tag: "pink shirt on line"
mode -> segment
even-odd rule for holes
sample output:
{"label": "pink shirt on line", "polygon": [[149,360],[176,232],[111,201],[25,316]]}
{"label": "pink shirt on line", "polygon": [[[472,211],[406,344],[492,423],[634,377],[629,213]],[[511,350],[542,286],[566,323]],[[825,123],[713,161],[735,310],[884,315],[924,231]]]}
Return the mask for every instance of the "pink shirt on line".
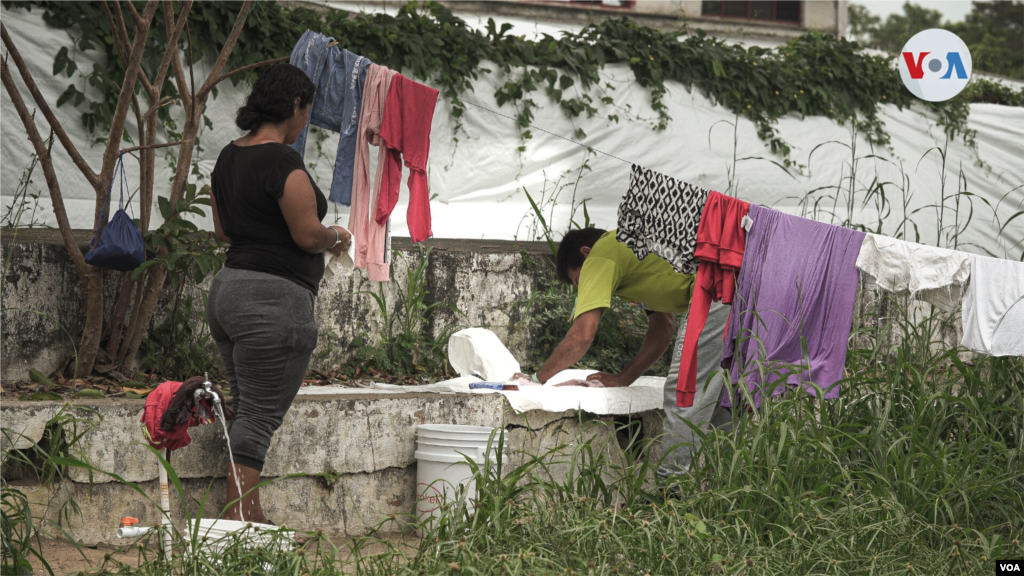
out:
{"label": "pink shirt on line", "polygon": [[367,70],[360,114],[354,165],[352,201],[348,228],[355,238],[355,267],[367,269],[368,278],[372,281],[389,281],[389,266],[386,252],[387,220],[382,224],[369,217],[377,211],[371,206],[374,198],[373,192],[380,189],[386,163],[386,154],[378,153],[378,163],[373,185],[370,181],[369,143],[380,147],[380,132],[388,92],[393,79],[397,73],[383,66],[371,64]]}

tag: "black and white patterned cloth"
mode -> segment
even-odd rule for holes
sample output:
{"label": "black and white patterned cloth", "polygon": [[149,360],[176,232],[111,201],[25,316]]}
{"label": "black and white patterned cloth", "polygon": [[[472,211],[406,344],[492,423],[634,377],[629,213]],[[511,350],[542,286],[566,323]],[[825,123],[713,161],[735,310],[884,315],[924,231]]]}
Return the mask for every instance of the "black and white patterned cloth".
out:
{"label": "black and white patterned cloth", "polygon": [[709,193],[707,189],[701,188],[637,165],[633,165],[629,188],[619,207],[616,239],[624,243],[642,260],[648,255],[653,253],[669,262],[678,273],[696,274],[698,262],[694,256],[700,218]]}

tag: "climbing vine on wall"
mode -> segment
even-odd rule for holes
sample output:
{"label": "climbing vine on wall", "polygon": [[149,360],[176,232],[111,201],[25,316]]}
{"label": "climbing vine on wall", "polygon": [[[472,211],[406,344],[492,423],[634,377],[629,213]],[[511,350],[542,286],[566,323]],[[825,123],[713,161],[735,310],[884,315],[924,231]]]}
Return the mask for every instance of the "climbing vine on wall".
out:
{"label": "climbing vine on wall", "polygon": [[[655,130],[663,130],[671,120],[665,102],[667,81],[677,81],[689,90],[695,90],[755,124],[760,138],[789,165],[790,148],[775,127],[778,119],[788,114],[826,116],[842,124],[851,123],[874,144],[887,145],[890,139],[879,116],[882,103],[902,108],[916,104],[932,110],[946,134],[974,146],[973,133],[967,126],[970,102],[979,101],[1024,106],[1024,94],[986,80],[975,80],[960,96],[944,103],[921,103],[904,88],[890,58],[868,55],[854,42],[811,31],[774,49],[730,45],[699,30],[664,32],[640,25],[628,18],[609,18],[558,38],[547,35],[536,41],[508,34],[512,26],[490,20],[485,31],[475,31],[441,4],[409,2],[396,15],[351,13],[337,10],[317,11],[264,1],[257,4],[228,63],[231,68],[289,54],[301,31],[310,28],[336,38],[342,46],[439,88],[452,106],[452,114],[460,127],[473,81],[495,66],[505,79],[494,94],[500,106],[513,106],[524,140],[531,137],[529,126],[538,105],[531,95],[542,89],[570,118],[599,116],[597,101],[616,110],[614,88],[601,80],[600,69],[607,64],[626,64],[650,95]],[[91,99],[72,84],[59,103],[88,107],[83,119],[90,130],[104,127],[105,109],[115,99],[120,71],[100,4],[91,2],[6,2],[5,6],[42,7],[48,24],[72,31],[75,50],[105,50],[109,67],[84,73],[101,96]],[[196,2],[191,33],[195,60],[221,46],[236,15],[229,2]],[[53,72],[73,75],[73,60],[63,48],[57,55]],[[159,47],[165,32],[158,18],[149,42]],[[255,71],[232,78],[235,82],[254,79]],[[173,122],[166,113],[162,121],[173,130]],[[607,114],[609,121],[619,121],[618,112]],[[586,133],[577,127],[575,137],[584,138]]]}

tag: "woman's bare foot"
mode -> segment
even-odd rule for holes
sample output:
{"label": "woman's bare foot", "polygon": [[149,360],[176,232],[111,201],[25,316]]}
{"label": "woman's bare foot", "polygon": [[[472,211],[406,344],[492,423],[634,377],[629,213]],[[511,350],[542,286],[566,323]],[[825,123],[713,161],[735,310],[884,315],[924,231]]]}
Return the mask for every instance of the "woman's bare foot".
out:
{"label": "woman's bare foot", "polygon": [[222,519],[265,524],[270,523],[263,512],[260,500],[259,492],[260,472],[252,468],[237,463],[233,467],[229,464],[227,474],[227,499],[228,507],[224,514]]}

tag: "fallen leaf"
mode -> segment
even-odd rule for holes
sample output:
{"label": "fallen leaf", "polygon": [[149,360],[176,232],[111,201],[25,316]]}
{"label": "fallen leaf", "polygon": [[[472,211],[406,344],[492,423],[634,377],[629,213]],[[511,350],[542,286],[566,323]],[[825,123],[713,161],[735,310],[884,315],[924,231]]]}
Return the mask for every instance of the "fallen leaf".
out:
{"label": "fallen leaf", "polygon": [[79,391],[72,395],[72,398],[90,398],[97,399],[106,398],[106,394],[101,391],[96,389],[87,388]]}
{"label": "fallen leaf", "polygon": [[27,396],[23,396],[21,399],[32,401],[59,401],[64,399],[61,396],[52,392],[38,392]]}
{"label": "fallen leaf", "polygon": [[34,369],[30,369],[29,374],[30,380],[47,388],[51,388],[56,387],[56,384],[39,371]]}

